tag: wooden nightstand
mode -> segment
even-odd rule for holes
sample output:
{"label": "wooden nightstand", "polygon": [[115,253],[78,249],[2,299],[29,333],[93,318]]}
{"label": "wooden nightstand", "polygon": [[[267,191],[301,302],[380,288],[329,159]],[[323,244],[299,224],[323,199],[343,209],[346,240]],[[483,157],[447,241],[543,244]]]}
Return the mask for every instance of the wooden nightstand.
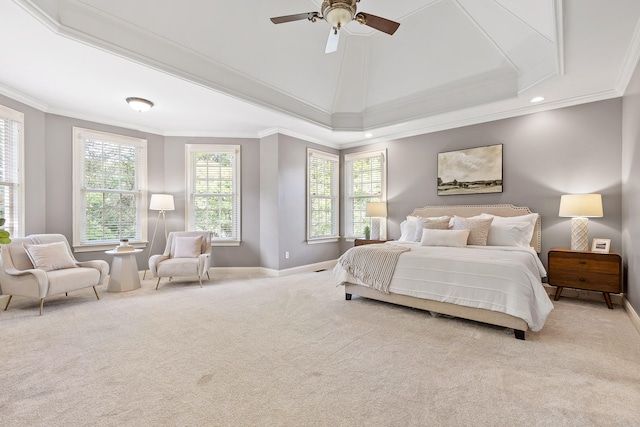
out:
{"label": "wooden nightstand", "polygon": [[366,245],[371,244],[378,244],[386,242],[390,240],[380,240],[362,239],[356,238],[354,241],[354,246]]}
{"label": "wooden nightstand", "polygon": [[558,300],[562,292],[563,287],[567,287],[602,292],[608,308],[613,309],[609,293],[622,293],[622,263],[620,255],[612,252],[606,253],[600,253],[587,251],[581,252],[563,248],[554,248],[548,252],[548,281],[550,285],[557,286],[557,289],[554,300]]}

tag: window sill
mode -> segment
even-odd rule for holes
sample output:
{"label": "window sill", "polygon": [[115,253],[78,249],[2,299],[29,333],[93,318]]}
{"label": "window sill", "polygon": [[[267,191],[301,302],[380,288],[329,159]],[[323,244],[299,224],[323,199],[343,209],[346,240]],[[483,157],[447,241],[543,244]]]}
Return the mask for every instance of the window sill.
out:
{"label": "window sill", "polygon": [[239,247],[241,243],[240,241],[216,241],[212,240],[211,245],[213,247]]}
{"label": "window sill", "polygon": [[307,244],[310,245],[326,243],[334,243],[339,241],[339,237],[331,237],[333,238],[315,239],[311,240],[307,240]]}
{"label": "window sill", "polygon": [[[114,242],[86,245],[74,245],[73,248],[74,252],[78,253],[89,252],[95,252],[111,250],[118,246],[120,242],[114,241]],[[136,249],[145,249],[147,245],[147,242],[131,242],[130,244]]]}

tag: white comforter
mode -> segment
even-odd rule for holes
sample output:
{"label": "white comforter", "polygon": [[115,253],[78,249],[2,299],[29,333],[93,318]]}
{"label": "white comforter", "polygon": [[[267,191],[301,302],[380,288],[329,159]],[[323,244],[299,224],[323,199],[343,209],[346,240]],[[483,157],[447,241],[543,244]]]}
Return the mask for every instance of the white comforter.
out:
{"label": "white comforter", "polygon": [[[399,258],[389,289],[391,293],[399,294],[506,313],[524,320],[532,331],[540,331],[553,306],[541,282],[541,277],[546,277],[546,271],[533,248],[485,246],[469,246],[464,248],[425,246],[415,243],[388,242],[387,244],[401,245],[410,247],[411,251],[403,253]],[[334,278],[339,285],[348,282],[368,286],[352,276],[339,263],[333,270]]]}

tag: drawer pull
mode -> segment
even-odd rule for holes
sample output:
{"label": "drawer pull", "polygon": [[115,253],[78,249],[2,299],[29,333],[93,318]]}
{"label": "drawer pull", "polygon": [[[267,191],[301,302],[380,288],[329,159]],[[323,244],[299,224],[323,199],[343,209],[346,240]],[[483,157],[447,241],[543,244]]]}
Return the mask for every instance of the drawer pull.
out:
{"label": "drawer pull", "polygon": [[582,260],[581,260],[577,263],[582,264],[586,264],[586,261]]}
{"label": "drawer pull", "polygon": [[586,282],[586,279],[584,278],[579,278],[578,280],[581,282]]}

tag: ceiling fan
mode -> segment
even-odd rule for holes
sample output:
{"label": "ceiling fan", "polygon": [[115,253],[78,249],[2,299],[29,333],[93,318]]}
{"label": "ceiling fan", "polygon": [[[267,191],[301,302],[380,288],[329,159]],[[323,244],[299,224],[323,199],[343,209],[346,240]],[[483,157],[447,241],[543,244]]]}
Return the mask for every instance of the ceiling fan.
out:
{"label": "ceiling fan", "polygon": [[340,29],[350,22],[354,20],[362,24],[391,35],[393,35],[398,28],[400,24],[396,22],[380,17],[366,13],[358,12],[356,4],[361,0],[323,0],[321,7],[321,12],[311,12],[270,18],[274,24],[278,24],[306,19],[314,23],[318,19],[323,19],[331,25],[329,36],[326,47],[325,53],[335,52],[337,49]]}

